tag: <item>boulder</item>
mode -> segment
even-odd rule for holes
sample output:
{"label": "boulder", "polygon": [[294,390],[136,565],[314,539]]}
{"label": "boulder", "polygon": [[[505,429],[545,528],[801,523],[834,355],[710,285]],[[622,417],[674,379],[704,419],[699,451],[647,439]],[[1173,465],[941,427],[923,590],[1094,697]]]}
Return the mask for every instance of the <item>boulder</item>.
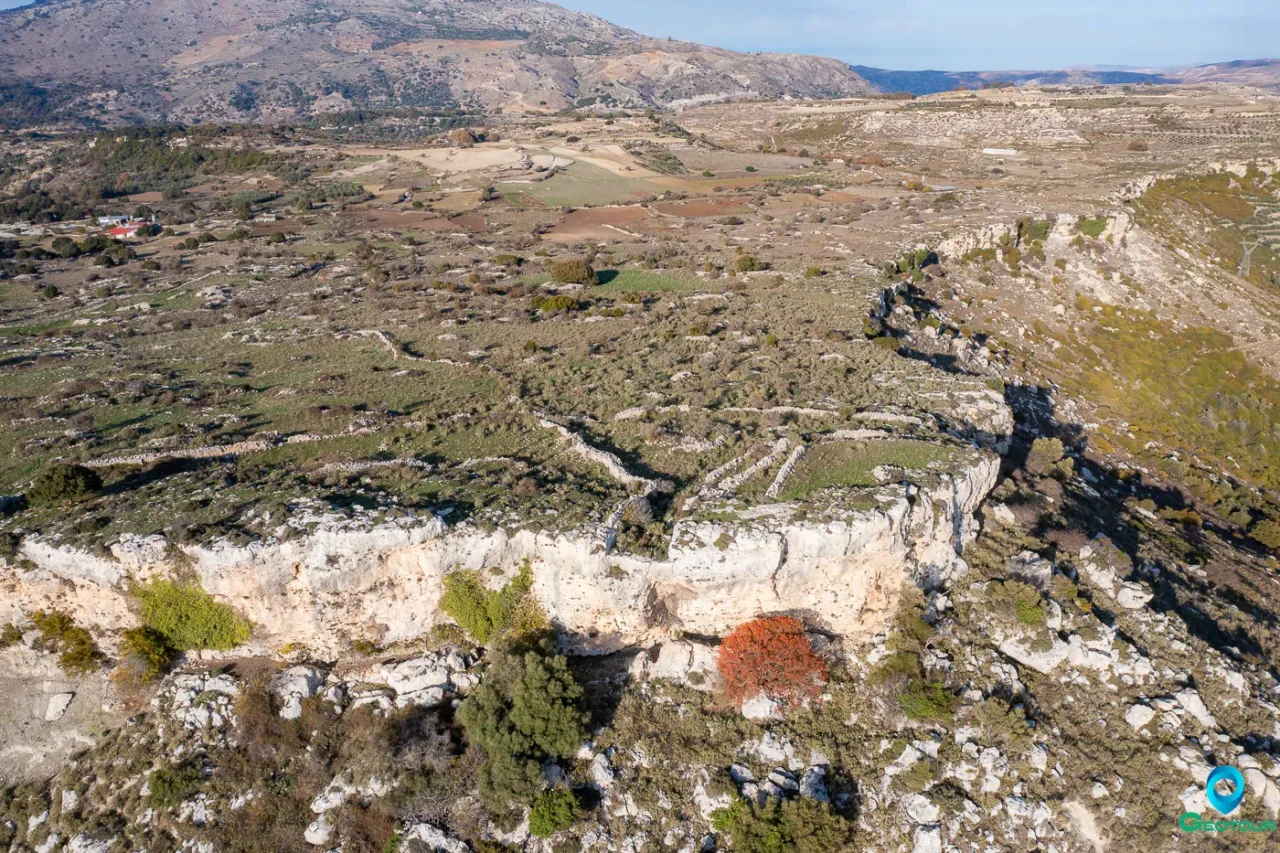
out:
{"label": "boulder", "polygon": [[421,823],[411,825],[404,830],[402,837],[404,841],[418,841],[429,850],[441,853],[470,853],[470,847],[464,842],[450,837],[442,830],[429,824]]}
{"label": "boulder", "polygon": [[55,694],[50,697],[44,716],[45,721],[50,722],[56,721],[62,718],[66,712],[75,696],[73,692]]}
{"label": "boulder", "polygon": [[306,827],[304,834],[304,840],[314,846],[325,846],[333,836],[334,829],[327,816],[322,814]]}
{"label": "boulder", "polygon": [[942,853],[942,843],[941,830],[938,825],[931,826],[919,826],[914,832],[913,853]]}
{"label": "boulder", "polygon": [[1024,551],[1008,559],[1008,572],[1010,577],[1035,587],[1042,591],[1047,591],[1051,588],[1054,571],[1053,563],[1046,559],[1030,551]]}
{"label": "boulder", "polygon": [[1207,730],[1216,731],[1218,727],[1215,719],[1206,706],[1196,690],[1191,687],[1176,694],[1175,698],[1184,710]]}
{"label": "boulder", "polygon": [[1118,604],[1125,609],[1132,610],[1142,609],[1153,598],[1153,594],[1140,584],[1129,582],[1124,582],[1115,597]]}
{"label": "boulder", "polygon": [[602,791],[607,791],[614,785],[615,775],[609,759],[604,753],[595,756],[589,767],[588,773],[593,784]]}
{"label": "boulder", "polygon": [[315,695],[325,683],[325,674],[317,667],[305,665],[297,665],[286,669],[276,674],[270,684],[270,690],[282,703],[280,717],[287,720],[299,719],[302,712],[302,701]]}
{"label": "boulder", "polygon": [[940,814],[940,808],[926,797],[920,794],[914,794],[907,799],[904,809],[908,817],[916,824],[935,824]]}
{"label": "boulder", "polygon": [[799,788],[800,796],[822,802],[829,802],[829,795],[825,783],[827,770],[825,766],[813,766],[806,770],[800,781]]}
{"label": "boulder", "polygon": [[650,678],[670,680],[685,686],[704,691],[712,690],[718,676],[715,647],[686,640],[675,640],[661,644],[656,657],[648,667],[646,675]]}
{"label": "boulder", "polygon": [[1045,649],[1032,649],[1014,640],[1006,640],[998,646],[1000,652],[1020,664],[1043,674],[1048,674],[1067,659],[1071,648],[1060,639],[1054,638],[1051,645]]}
{"label": "boulder", "polygon": [[779,703],[763,694],[760,694],[742,703],[741,712],[746,719],[753,720],[767,720],[780,719],[782,715]]}
{"label": "boulder", "polygon": [[342,806],[357,790],[349,771],[335,777],[323,791],[312,801],[310,808],[313,813],[322,814]]}
{"label": "boulder", "polygon": [[1125,714],[1125,719],[1134,730],[1140,730],[1152,721],[1156,715],[1156,711],[1148,706],[1139,704],[1136,704],[1129,707]]}

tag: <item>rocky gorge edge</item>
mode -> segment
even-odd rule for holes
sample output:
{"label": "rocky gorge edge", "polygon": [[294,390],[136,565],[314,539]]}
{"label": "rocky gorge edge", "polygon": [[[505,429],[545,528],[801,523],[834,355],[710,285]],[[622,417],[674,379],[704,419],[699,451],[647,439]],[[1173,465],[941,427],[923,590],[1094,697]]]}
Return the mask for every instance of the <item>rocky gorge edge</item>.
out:
{"label": "rocky gorge edge", "polygon": [[498,587],[528,564],[534,593],[570,653],[608,653],[630,645],[652,645],[678,632],[716,636],[759,614],[785,612],[804,617],[813,627],[860,642],[884,629],[908,583],[932,592],[964,571],[963,548],[978,533],[975,512],[996,483],[1000,458],[985,451],[926,485],[887,484],[878,489],[876,509],[834,506],[818,521],[788,503],[760,506],[727,521],[678,520],[665,559],[613,552],[605,531],[590,529],[555,534],[525,530],[484,530],[467,522],[451,525],[436,517],[397,520],[362,529],[334,521],[284,541],[183,547],[158,536],[124,536],[111,545],[107,557],[29,536],[20,543],[14,557],[0,564],[0,622],[19,622],[36,610],[65,611],[111,648],[117,633],[138,623],[133,585],[164,577],[193,581],[221,602],[231,605],[254,624],[253,638],[236,654],[273,654],[301,647],[318,657],[333,658],[360,641],[386,645],[413,640],[452,620],[439,608],[446,575],[459,570],[482,571],[485,584]]}

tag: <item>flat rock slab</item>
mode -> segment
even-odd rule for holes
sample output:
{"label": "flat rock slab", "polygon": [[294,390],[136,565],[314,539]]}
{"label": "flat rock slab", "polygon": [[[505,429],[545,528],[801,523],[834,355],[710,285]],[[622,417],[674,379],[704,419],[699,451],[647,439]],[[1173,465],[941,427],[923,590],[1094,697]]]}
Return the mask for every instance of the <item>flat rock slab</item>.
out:
{"label": "flat rock slab", "polygon": [[56,694],[50,697],[44,716],[45,721],[52,722],[61,719],[66,712],[75,696],[75,693],[68,692]]}

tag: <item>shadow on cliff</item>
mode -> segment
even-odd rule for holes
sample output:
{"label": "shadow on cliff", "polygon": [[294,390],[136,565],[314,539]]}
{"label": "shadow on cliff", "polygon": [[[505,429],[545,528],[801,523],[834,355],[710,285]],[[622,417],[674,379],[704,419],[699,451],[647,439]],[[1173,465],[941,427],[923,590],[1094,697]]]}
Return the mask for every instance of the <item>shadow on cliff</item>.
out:
{"label": "shadow on cliff", "polygon": [[603,655],[577,656],[569,658],[570,667],[579,684],[585,689],[584,703],[591,716],[591,724],[594,728],[611,727],[630,677],[630,670],[637,657],[648,652],[638,648],[627,648],[611,654]]}
{"label": "shadow on cliff", "polygon": [[[1215,579],[1199,576],[1183,564],[1210,564],[1215,543],[1232,555],[1236,549],[1250,550],[1243,541],[1222,528],[1175,523],[1176,513],[1191,511],[1196,501],[1179,487],[1153,482],[1136,472],[1122,480],[1114,470],[1084,456],[1088,438],[1081,424],[1059,422],[1050,389],[1036,386],[1010,386],[1005,397],[1015,414],[1015,434],[1009,453],[1003,458],[1002,475],[1027,480],[1026,462],[1035,438],[1048,435],[1061,439],[1066,448],[1077,451],[1074,459],[1081,467],[1080,476],[1061,483],[1047,478],[1034,484],[1038,490],[1053,493],[1053,511],[1044,512],[1029,533],[1049,543],[1050,556],[1056,560],[1060,549],[1073,558],[1084,543],[1101,534],[1127,556],[1136,570],[1120,580],[1143,577],[1155,593],[1147,609],[1181,619],[1189,634],[1215,648],[1234,648],[1242,656],[1264,662],[1268,652],[1252,630],[1258,625],[1271,629],[1280,623],[1276,612],[1264,604],[1265,597],[1251,592],[1248,579],[1237,576],[1249,568],[1239,561],[1228,560],[1235,570],[1222,569]],[[1134,514],[1133,505],[1149,501],[1160,511],[1171,512],[1165,521]],[[1117,614],[1099,609],[1099,617],[1114,628]],[[1141,648],[1141,638],[1122,636],[1126,641]]]}

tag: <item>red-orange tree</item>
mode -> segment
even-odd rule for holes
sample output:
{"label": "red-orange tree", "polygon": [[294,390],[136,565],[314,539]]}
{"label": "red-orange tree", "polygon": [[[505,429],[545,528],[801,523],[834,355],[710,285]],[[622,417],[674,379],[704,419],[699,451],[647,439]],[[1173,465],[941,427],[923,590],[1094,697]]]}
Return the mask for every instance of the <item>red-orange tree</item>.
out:
{"label": "red-orange tree", "polygon": [[813,652],[800,621],[792,617],[774,616],[759,618],[740,625],[723,640],[718,653],[718,668],[730,698],[738,705],[761,694],[792,707],[819,695],[827,677],[826,664]]}

